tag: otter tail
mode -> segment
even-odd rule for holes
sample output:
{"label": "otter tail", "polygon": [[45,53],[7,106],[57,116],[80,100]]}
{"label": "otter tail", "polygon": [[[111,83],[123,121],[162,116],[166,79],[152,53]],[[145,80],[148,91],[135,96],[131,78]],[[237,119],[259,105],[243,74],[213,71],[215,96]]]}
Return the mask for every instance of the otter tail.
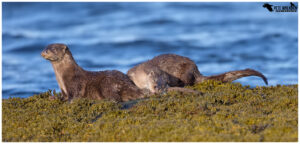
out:
{"label": "otter tail", "polygon": [[199,82],[202,82],[204,80],[210,80],[208,79],[216,80],[224,82],[231,82],[235,80],[243,77],[252,76],[257,76],[263,79],[266,85],[268,85],[268,82],[266,77],[261,73],[255,70],[251,69],[246,69],[244,70],[232,71],[217,75],[210,76],[199,79],[198,83]]}

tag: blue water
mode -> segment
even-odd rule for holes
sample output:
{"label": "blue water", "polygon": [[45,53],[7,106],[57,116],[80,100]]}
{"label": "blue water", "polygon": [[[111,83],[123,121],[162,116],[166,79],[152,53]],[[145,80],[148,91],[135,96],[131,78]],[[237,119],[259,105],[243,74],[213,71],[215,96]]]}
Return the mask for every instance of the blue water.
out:
{"label": "blue water", "polygon": [[[68,45],[79,65],[85,69],[95,71],[116,69],[126,73],[132,66],[164,53],[173,53],[189,57],[196,62],[201,73],[205,75],[211,75],[237,69],[252,68],[262,72],[269,80],[269,85],[286,84],[296,84],[298,80],[298,13],[292,12],[283,13],[270,12],[262,7],[263,3],[3,3],[2,30],[2,90],[3,98],[14,97],[26,97],[52,89],[59,90],[51,64],[40,56],[40,53],[45,46],[52,43],[64,43]],[[256,77],[247,77],[236,81],[244,85],[259,86],[264,85],[263,81]],[[289,3],[270,3],[274,5],[289,5]]]}

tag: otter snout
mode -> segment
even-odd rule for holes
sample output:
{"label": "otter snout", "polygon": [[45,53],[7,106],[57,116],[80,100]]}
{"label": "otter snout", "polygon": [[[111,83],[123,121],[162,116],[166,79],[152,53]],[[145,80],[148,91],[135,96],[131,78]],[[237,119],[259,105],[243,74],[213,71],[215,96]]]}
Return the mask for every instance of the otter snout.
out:
{"label": "otter snout", "polygon": [[44,59],[52,61],[55,60],[55,56],[51,53],[52,52],[48,50],[50,49],[45,48],[47,49],[44,49],[41,53],[41,55]]}
{"label": "otter snout", "polygon": [[47,51],[45,50],[44,49],[41,53],[41,56],[45,58],[46,54],[47,56]]}
{"label": "otter snout", "polygon": [[45,49],[41,52],[41,56],[46,59],[49,60],[50,60],[51,55],[50,57],[48,50],[49,49]]}

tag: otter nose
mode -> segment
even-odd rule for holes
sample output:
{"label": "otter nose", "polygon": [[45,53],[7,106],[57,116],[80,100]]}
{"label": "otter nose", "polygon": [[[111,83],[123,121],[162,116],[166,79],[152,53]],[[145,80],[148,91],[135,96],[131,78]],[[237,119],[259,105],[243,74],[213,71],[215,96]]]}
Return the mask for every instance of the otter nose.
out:
{"label": "otter nose", "polygon": [[42,57],[45,57],[47,53],[47,50],[43,50],[41,54]]}

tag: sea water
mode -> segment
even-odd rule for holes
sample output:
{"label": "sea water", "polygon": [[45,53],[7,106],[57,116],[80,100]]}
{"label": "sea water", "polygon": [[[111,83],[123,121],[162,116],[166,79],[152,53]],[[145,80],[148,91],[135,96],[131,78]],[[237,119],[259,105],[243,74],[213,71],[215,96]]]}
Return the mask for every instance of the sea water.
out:
{"label": "sea water", "polygon": [[[118,70],[125,73],[132,67],[157,55],[171,53],[188,57],[194,61],[203,75],[212,75],[234,70],[250,68],[260,71],[269,79],[269,85],[285,84],[283,85],[297,84],[298,78],[298,12],[270,12],[260,3],[177,3],[165,2],[155,3],[151,2],[143,3],[108,3],[83,3],[79,2],[71,3],[61,3],[4,2],[2,6],[2,88],[3,98],[14,97],[26,97],[52,89],[59,89],[51,63],[40,56],[41,51],[50,43],[64,43],[68,45],[77,63],[86,70],[94,71],[109,70]],[[252,87],[265,85],[259,77],[247,77],[235,81]],[[290,2],[284,3],[270,3],[274,5],[282,5],[289,6]]]}

